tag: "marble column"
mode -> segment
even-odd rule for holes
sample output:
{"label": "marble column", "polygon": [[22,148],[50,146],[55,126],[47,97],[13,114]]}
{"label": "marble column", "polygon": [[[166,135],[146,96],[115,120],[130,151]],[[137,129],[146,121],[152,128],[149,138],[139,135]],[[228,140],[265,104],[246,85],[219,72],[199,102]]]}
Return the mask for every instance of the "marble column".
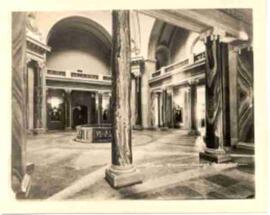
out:
{"label": "marble column", "polygon": [[141,93],[142,115],[142,127],[147,129],[151,127],[151,114],[150,95],[150,91],[149,82],[150,76],[155,70],[155,60],[147,59],[145,60],[144,61],[144,67],[143,71],[141,75]]}
{"label": "marble column", "polygon": [[236,146],[238,142],[238,111],[237,92],[237,51],[233,49],[235,48],[233,46],[229,46],[229,70],[230,96],[230,114],[231,134],[231,146]]}
{"label": "marble column", "polygon": [[102,117],[102,110],[103,112],[102,107],[103,94],[102,93],[98,93],[98,121],[100,126],[103,122]]}
{"label": "marble column", "polygon": [[191,128],[189,134],[192,135],[199,135],[199,134],[197,126],[197,91],[196,80],[190,82],[190,101],[191,105],[190,106],[191,110],[190,110]]}
{"label": "marble column", "polygon": [[141,76],[139,75],[137,76],[135,76],[135,108],[136,106],[135,113],[135,127],[133,128],[141,130],[142,128],[142,113],[141,96]]}
{"label": "marble column", "polygon": [[136,91],[135,89],[136,89],[135,77],[136,76],[132,75],[131,84],[131,96],[132,94],[131,99],[131,123],[132,127],[134,127],[136,122],[136,100],[135,95]]}
{"label": "marble column", "polygon": [[96,92],[95,96],[96,100],[96,106],[97,120],[97,124],[100,126],[102,123],[102,93],[100,92]]}
{"label": "marble column", "polygon": [[162,99],[162,95],[161,92],[157,92],[157,101],[158,115],[158,127],[161,127],[162,125],[162,110],[161,105],[162,101],[161,97]]}
{"label": "marble column", "polygon": [[71,115],[72,117],[71,101],[71,94],[72,90],[70,89],[66,89],[65,92],[65,130],[71,130],[72,128],[72,119]]}
{"label": "marble column", "polygon": [[112,138],[112,164],[110,168],[106,170],[106,179],[111,186],[115,188],[126,186],[142,182],[142,177],[139,171],[133,165],[132,151],[131,124],[130,119],[131,113],[130,102],[131,80],[131,69],[130,60],[131,56],[130,49],[130,36],[129,15],[129,11],[123,10],[114,10],[112,13],[112,25],[113,39],[112,54],[113,52],[112,61],[112,105],[113,109]]}
{"label": "marble column", "polygon": [[44,96],[45,84],[44,86],[45,73],[46,69],[45,67],[45,63],[40,61],[36,63],[35,83],[34,98],[34,123],[34,132],[37,133],[43,133],[45,132],[46,122],[44,122],[44,117],[45,119],[44,112],[44,102],[46,99]]}
{"label": "marble column", "polygon": [[15,193],[17,198],[27,198],[31,187],[31,174],[34,169],[34,164],[26,164],[26,140],[27,122],[26,118],[27,114],[27,104],[26,100],[27,96],[27,78],[26,55],[26,28],[25,28],[27,21],[26,17],[26,13],[22,12],[13,12],[12,15],[12,155],[11,159],[12,171],[12,179],[11,183],[12,189]]}
{"label": "marble column", "polygon": [[153,126],[154,128],[158,128],[159,126],[159,112],[158,107],[159,109],[158,98],[158,94],[154,92],[152,92],[153,96],[152,94],[153,100],[152,99],[153,105],[153,114],[152,118],[153,116],[152,122],[153,120]]}
{"label": "marble column", "polygon": [[167,100],[168,94],[167,96],[167,91],[168,90],[164,89],[162,91],[161,97],[162,95],[162,108],[161,106],[162,110],[162,122],[161,126],[163,130],[164,129],[167,130],[168,128],[167,110]]}
{"label": "marble column", "polygon": [[220,42],[220,37],[216,35],[211,35],[206,38],[206,79],[205,83],[206,91],[206,133],[204,139],[207,147],[203,153],[200,153],[200,158],[205,159],[219,163],[226,162],[230,160],[230,158],[224,149],[224,145],[230,140],[230,132],[229,125],[230,121],[229,114],[229,102],[227,93],[228,89],[228,48],[227,44]]}

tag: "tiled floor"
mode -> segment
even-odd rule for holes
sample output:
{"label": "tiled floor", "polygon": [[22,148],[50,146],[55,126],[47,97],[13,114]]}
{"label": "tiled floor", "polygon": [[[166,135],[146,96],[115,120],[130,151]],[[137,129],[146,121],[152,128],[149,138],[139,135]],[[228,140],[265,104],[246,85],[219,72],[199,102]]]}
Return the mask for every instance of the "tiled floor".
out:
{"label": "tiled floor", "polygon": [[[198,138],[187,135],[187,131],[179,130],[171,130],[167,131],[133,131],[133,153],[134,163],[143,175],[143,183],[119,189],[112,189],[104,179],[103,171],[101,176],[97,177],[93,183],[85,186],[65,198],[73,199],[164,199],[168,200],[173,199],[215,199],[248,198],[254,197],[254,168],[251,166],[236,167],[232,164],[219,165],[200,162],[198,155],[202,147]],[[95,171],[105,167],[110,164],[110,144],[86,144],[73,142],[74,132],[64,132],[58,133],[46,134],[28,138],[28,160],[36,163],[36,170],[33,176],[33,189],[32,198],[40,198],[45,199],[64,189],[68,190],[71,185],[75,186],[82,177],[94,177]]]}

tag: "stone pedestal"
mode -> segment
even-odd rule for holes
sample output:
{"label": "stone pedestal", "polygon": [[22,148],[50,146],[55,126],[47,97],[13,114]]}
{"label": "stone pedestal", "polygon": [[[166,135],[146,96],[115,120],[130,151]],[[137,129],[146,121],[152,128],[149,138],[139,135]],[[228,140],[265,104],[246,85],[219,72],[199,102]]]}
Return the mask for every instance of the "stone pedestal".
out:
{"label": "stone pedestal", "polygon": [[213,151],[205,150],[204,152],[200,152],[199,154],[199,158],[202,160],[211,161],[209,162],[223,163],[231,161],[231,157],[228,154],[227,155],[225,151],[219,151],[215,150]]}
{"label": "stone pedestal", "polygon": [[138,169],[131,165],[129,166],[125,166],[121,167],[112,165],[109,169],[106,170],[106,175],[105,177],[108,182],[112,187],[117,188],[131,185],[139,183],[142,183],[143,177],[142,179],[142,175]]}
{"label": "stone pedestal", "polygon": [[47,129],[45,128],[36,128],[33,130],[33,134],[42,134],[46,133]]}
{"label": "stone pedestal", "polygon": [[133,128],[135,130],[143,130],[143,127],[140,125],[134,125]]}

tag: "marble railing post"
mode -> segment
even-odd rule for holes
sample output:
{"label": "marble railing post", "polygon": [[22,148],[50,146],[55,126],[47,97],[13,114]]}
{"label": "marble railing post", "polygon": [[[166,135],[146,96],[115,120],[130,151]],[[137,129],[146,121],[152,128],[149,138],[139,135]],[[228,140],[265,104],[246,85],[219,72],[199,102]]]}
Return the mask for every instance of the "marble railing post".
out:
{"label": "marble railing post", "polygon": [[138,170],[133,166],[132,151],[131,124],[130,119],[131,113],[130,102],[131,80],[131,69],[130,60],[131,56],[130,49],[130,36],[129,15],[129,11],[123,10],[114,10],[112,13],[113,43],[112,52],[113,53],[112,60],[112,104],[113,109],[112,138],[112,164],[110,168],[106,170],[106,179],[112,187],[120,187],[142,182],[142,177]]}
{"label": "marble railing post", "polygon": [[191,107],[190,105],[191,111],[190,110],[191,117],[190,115],[191,123],[191,129],[189,133],[191,135],[199,135],[199,134],[197,126],[197,95],[197,91],[196,80],[193,81],[189,83],[190,87],[190,99]]}
{"label": "marble railing post", "polygon": [[206,38],[206,79],[205,83],[206,91],[206,127],[205,142],[207,147],[203,153],[200,153],[200,158],[220,163],[221,162],[225,162],[230,160],[230,157],[226,153],[224,149],[224,144],[229,144],[225,142],[230,141],[230,130],[228,130],[229,125],[230,121],[229,109],[228,88],[228,48],[227,44],[220,42],[220,37],[216,35],[211,35]]}

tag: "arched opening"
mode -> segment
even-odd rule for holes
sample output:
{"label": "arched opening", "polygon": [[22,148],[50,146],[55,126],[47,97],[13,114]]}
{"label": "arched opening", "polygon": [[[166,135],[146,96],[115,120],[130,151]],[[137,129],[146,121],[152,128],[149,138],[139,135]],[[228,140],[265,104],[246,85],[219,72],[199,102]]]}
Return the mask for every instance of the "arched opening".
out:
{"label": "arched opening", "polygon": [[55,24],[50,31],[47,40],[48,45],[52,48],[51,52],[47,56],[47,68],[53,70],[76,72],[80,72],[88,74],[101,74],[105,75],[110,73],[110,63],[111,41],[111,37],[108,32],[92,20],[82,17],[70,17],[62,20]]}
{"label": "arched opening", "polygon": [[167,66],[170,62],[170,53],[169,49],[165,46],[162,46],[162,45],[158,47],[156,53],[155,57],[156,61],[156,70],[158,70],[162,67]]}
{"label": "arched opening", "polygon": [[[63,86],[67,87],[72,91],[69,102],[67,97],[63,99],[67,110],[64,116],[64,121],[67,122],[65,126],[75,128],[76,125],[83,124],[98,124],[98,108],[96,92],[103,87],[95,83],[111,75],[110,63],[111,47],[111,35],[101,26],[92,20],[84,17],[74,16],[62,19],[51,28],[46,41],[51,48],[51,52],[47,54],[47,69],[52,71],[61,72],[65,77],[65,82],[58,79],[48,83],[56,87]],[[83,88],[87,85],[87,90]]]}

